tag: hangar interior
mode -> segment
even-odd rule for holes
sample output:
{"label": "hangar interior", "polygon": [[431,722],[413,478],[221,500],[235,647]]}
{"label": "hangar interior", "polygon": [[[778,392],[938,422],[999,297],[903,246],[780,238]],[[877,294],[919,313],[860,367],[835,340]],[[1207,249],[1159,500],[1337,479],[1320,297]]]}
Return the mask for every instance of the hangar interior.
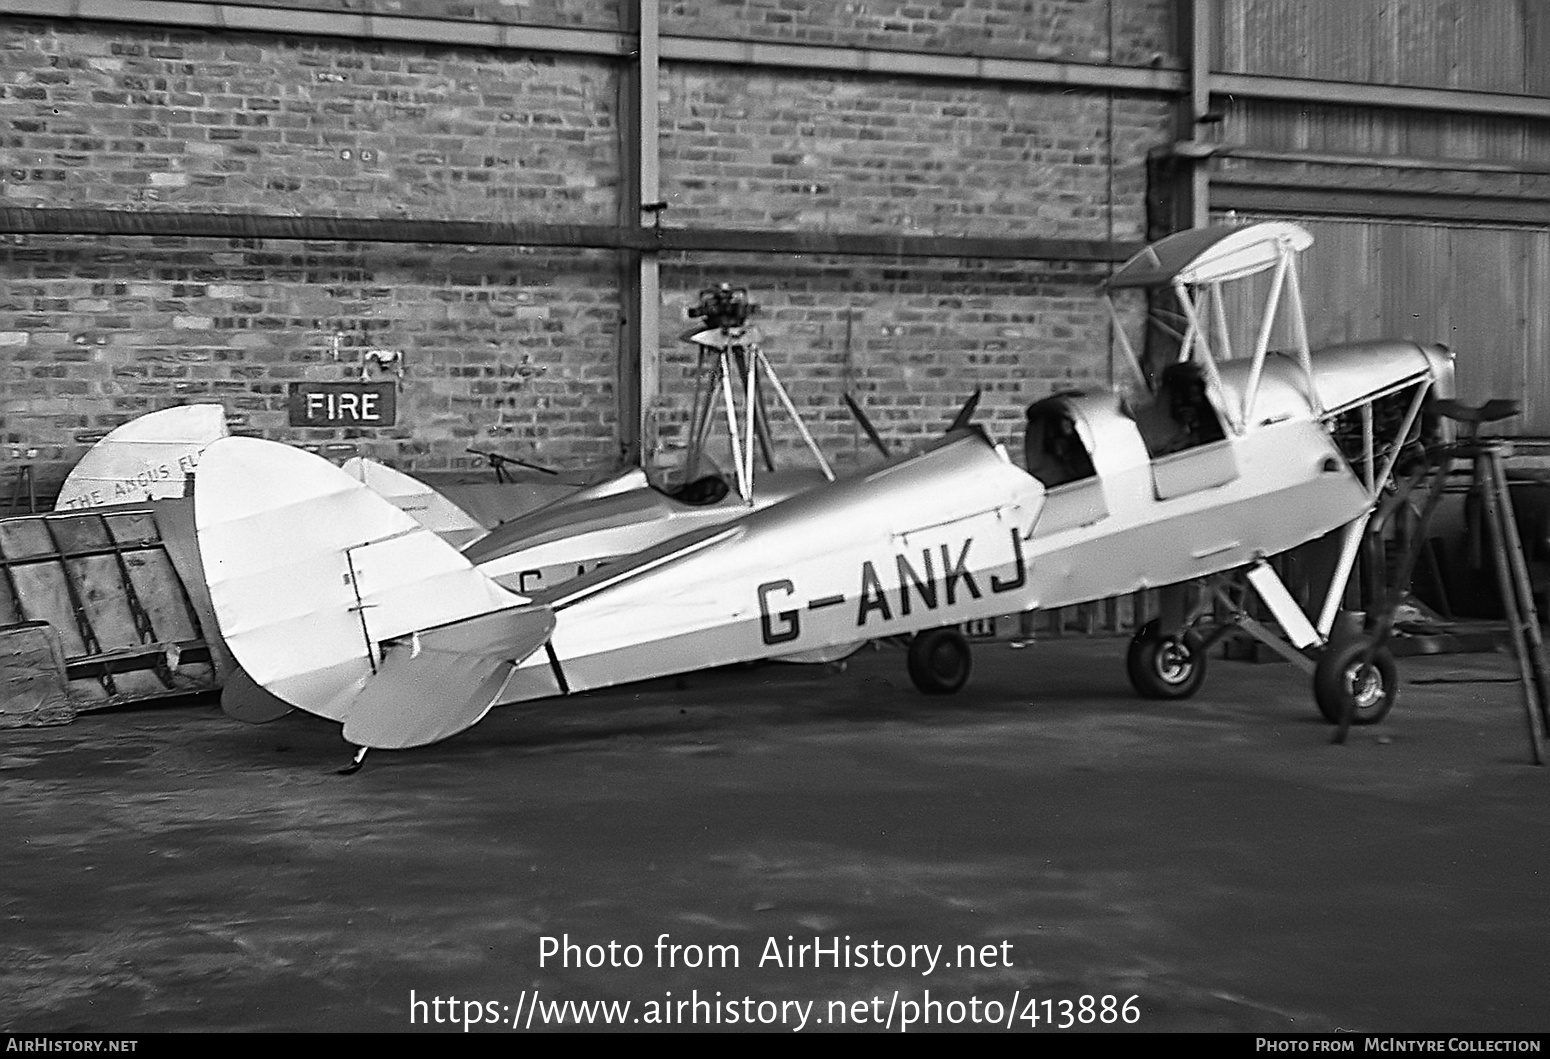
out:
{"label": "hangar interior", "polygon": [[[852,968],[778,981],[751,965],[713,984],[696,966],[649,976],[534,964],[537,937],[733,939],[747,953],[784,931],[1017,943],[1020,964],[960,969],[954,988],[1144,997],[1144,1028],[1339,1031],[1354,1025],[1542,1029],[1543,801],[1528,783],[1501,658],[1420,658],[1404,734],[1357,734],[1343,759],[1306,720],[1306,682],[1258,665],[1172,714],[1123,703],[1108,643],[1065,635],[1039,671],[1013,650],[1070,632],[1130,632],[1158,602],[1139,593],[979,625],[1002,640],[961,703],[911,696],[885,648],[748,672],[725,664],[587,701],[591,709],[523,711],[445,747],[345,740],[392,762],[344,782],[338,732],[260,696],[217,636],[187,507],[39,520],[92,446],[140,416],[182,406],[219,406],[224,430],[345,460],[363,456],[445,487],[512,478],[546,500],[638,468],[662,485],[686,485],[701,440],[726,472],[699,331],[717,290],[747,295],[758,346],[798,414],[769,416],[771,462],[810,468],[814,446],[843,474],[937,441],[964,413],[1017,453],[1031,424],[1075,431],[1070,391],[1130,387],[1127,344],[1157,380],[1175,344],[1149,324],[1145,293],[1101,289],[1146,244],[1207,225],[1291,221],[1314,237],[1297,268],[1307,336],[1278,321],[1261,336],[1274,349],[1395,337],[1452,349],[1459,401],[1517,400],[1517,413],[1490,426],[1512,440],[1537,559],[1550,555],[1550,0],[855,0],[6,0],[0,12],[0,517],[0,805],[13,835],[0,992],[20,998],[0,1026],[368,1029],[414,1025],[416,993],[634,996],[651,987],[860,995]],[[948,603],[970,552],[900,551],[891,598],[861,571],[860,615]],[[798,600],[791,579],[762,581],[752,628],[769,648],[845,596]],[[104,710],[102,727],[60,728],[76,711],[214,689],[227,679],[241,727],[210,710]],[[1261,275],[1217,307],[1237,331],[1255,332],[1272,281]],[[1024,539],[994,526],[1015,559],[977,571],[991,594],[1024,588]],[[1525,706],[1535,764],[1544,739],[1545,698]],[[23,611],[24,589],[62,616],[53,633]],[[863,982],[910,996],[919,978]],[[572,690],[548,640],[557,695]],[[1369,599],[1385,561],[1365,556]],[[1179,646],[1151,638],[1148,665]]]}
{"label": "hangar interior", "polygon": [[[89,445],[124,420],[174,403],[220,401],[236,430],[435,473],[474,466],[478,447],[574,470],[636,462],[669,472],[683,455],[695,352],[679,340],[699,290],[725,282],[749,289],[769,355],[822,444],[840,462],[869,456],[841,395],[855,393],[890,446],[933,436],[974,388],[984,389],[979,418],[994,435],[1015,433],[1026,405],[1053,390],[1114,379],[1112,342],[1092,288],[1140,243],[1172,230],[1224,218],[1298,218],[1317,236],[1303,275],[1314,343],[1393,334],[1449,343],[1458,353],[1461,397],[1523,396],[1513,434],[1550,435],[1544,371],[1550,263],[1549,13],[1537,2],[1494,0],[1433,12],[1424,5],[1137,0],[964,4],[816,4],[278,0],[238,5],[97,0],[14,0],[0,20],[7,78],[0,101],[0,334],[7,483],[27,464],[44,499]],[[392,424],[295,426],[286,413],[290,385],[392,376],[398,403]]]}
{"label": "hangar interior", "polygon": [[[1550,13],[1533,0],[1493,0],[1436,13],[1421,5],[1166,0],[865,6],[672,3],[278,0],[242,5],[97,0],[15,0],[0,21],[8,77],[0,101],[0,336],[5,502],[44,505],[79,456],[113,427],[159,407],[220,402],[232,429],[433,476],[481,466],[474,448],[588,474],[635,462],[669,480],[683,466],[699,360],[682,336],[699,292],[724,282],[748,289],[766,350],[822,448],[841,466],[876,456],[842,398],[852,393],[894,449],[935,436],[971,392],[983,390],[977,417],[994,436],[1015,437],[1026,405],[1060,389],[1117,382],[1114,341],[1093,289],[1145,240],[1212,221],[1292,217],[1316,234],[1303,274],[1313,345],[1383,335],[1447,342],[1458,355],[1460,397],[1519,396],[1524,408],[1506,433],[1550,435],[1544,368],[1550,284],[1550,104],[1546,103]],[[292,411],[298,384],[391,381],[393,414],[312,422]],[[784,459],[804,458],[796,434],[774,434]]]}

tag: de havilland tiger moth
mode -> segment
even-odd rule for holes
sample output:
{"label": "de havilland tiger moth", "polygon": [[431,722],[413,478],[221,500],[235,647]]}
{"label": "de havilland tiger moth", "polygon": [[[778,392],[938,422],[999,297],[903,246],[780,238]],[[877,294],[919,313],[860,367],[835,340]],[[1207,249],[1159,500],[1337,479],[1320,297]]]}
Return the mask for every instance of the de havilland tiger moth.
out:
{"label": "de havilland tiger moth", "polygon": [[[195,479],[196,524],[210,592],[226,643],[254,681],[280,700],[342,724],[344,739],[360,748],[410,748],[444,739],[477,723],[491,708],[698,669],[913,633],[907,667],[923,691],[952,692],[969,676],[969,647],[957,628],[970,620],[1067,605],[1242,569],[1296,648],[1339,657],[1321,683],[1374,720],[1393,698],[1392,669],[1372,664],[1372,649],[1333,651],[1330,637],[1363,531],[1432,387],[1452,380],[1446,349],[1403,341],[1360,342],[1309,350],[1293,260],[1312,238],[1292,223],[1185,231],[1149,246],[1114,274],[1109,287],[1171,287],[1185,318],[1178,362],[1165,368],[1150,399],[1132,404],[1111,391],[1059,393],[1030,405],[1020,462],[978,427],[963,426],[914,454],[665,541],[546,590],[522,594],[496,582],[451,546],[327,461],[281,444],[244,437],[221,438],[204,450]],[[1204,662],[1187,616],[1146,625],[1130,647],[1129,671],[1140,692],[1169,698],[1195,690]],[[1340,553],[1321,611],[1308,618],[1265,559],[1339,530]],[[1269,272],[1271,285],[1251,355],[1231,359],[1222,285]],[[1404,406],[1398,433],[1385,447],[1374,438],[1372,405],[1392,398]],[[1364,450],[1347,459],[1331,432],[1338,417],[1361,418]],[[1295,348],[1285,355],[1268,350],[1272,317],[1287,309]],[[1118,327],[1121,349],[1143,379],[1138,360]]]}

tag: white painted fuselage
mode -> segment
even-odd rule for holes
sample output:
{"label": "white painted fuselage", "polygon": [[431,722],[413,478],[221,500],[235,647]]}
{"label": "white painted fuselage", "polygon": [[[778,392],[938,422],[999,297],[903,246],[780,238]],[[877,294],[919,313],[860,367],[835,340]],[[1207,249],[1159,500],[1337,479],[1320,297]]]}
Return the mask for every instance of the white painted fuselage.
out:
{"label": "white painted fuselage", "polygon": [[[789,499],[725,526],[683,537],[534,597],[557,615],[549,650],[522,661],[500,693],[499,702],[514,702],[662,675],[1111,596],[1212,574],[1287,550],[1357,519],[1373,499],[1316,414],[1301,370],[1288,362],[1267,365],[1246,430],[1209,444],[1152,460],[1135,425],[1113,394],[1073,395],[1065,401],[1085,433],[1096,475],[1048,490],[977,430],[960,433],[902,461]],[[1430,381],[1440,356],[1408,342],[1332,352],[1314,358],[1319,409],[1336,409],[1404,383]],[[1224,365],[1225,399],[1232,400],[1243,370]]]}

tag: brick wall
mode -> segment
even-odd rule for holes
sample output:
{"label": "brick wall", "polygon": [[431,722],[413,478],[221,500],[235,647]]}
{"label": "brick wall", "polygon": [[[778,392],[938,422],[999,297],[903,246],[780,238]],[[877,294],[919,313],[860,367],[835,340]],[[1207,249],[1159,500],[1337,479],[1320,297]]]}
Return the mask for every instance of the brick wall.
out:
{"label": "brick wall", "polygon": [[[664,223],[956,235],[1034,235],[1102,238],[1108,233],[1111,124],[1105,92],[1020,89],[904,79],[760,74],[701,66],[677,66],[664,79],[663,192],[671,205]],[[1144,224],[1144,158],[1166,116],[1161,100],[1149,108],[1115,108],[1115,229],[1120,238],[1139,238]]]}
{"label": "brick wall", "polygon": [[243,5],[286,10],[423,18],[559,28],[581,28],[611,30],[619,28],[619,0],[242,0]]}
{"label": "brick wall", "polygon": [[[30,237],[0,245],[0,363],[6,456],[34,451],[40,479],[54,483],[93,440],[127,418],[176,403],[223,401],[236,429],[299,443],[343,445],[411,469],[458,466],[471,446],[582,463],[617,459],[614,398],[619,305],[617,267],[609,254],[483,248]],[[0,48],[8,78],[0,96],[0,200],[3,204],[511,221],[535,219],[583,223],[613,218],[618,164],[615,74],[600,60],[248,34],[215,35],[124,27],[0,21]],[[359,377],[362,349],[402,350],[407,366],[396,429],[364,435],[286,427],[286,384]]]}
{"label": "brick wall", "polygon": [[[6,446],[36,448],[40,462],[67,466],[109,427],[149,411],[182,403],[223,402],[235,431],[370,455],[406,468],[438,469],[469,462],[465,448],[492,448],[538,460],[606,462],[618,456],[612,416],[617,340],[617,271],[610,254],[338,244],[245,244],[239,241],[158,239],[127,249],[78,236],[0,246],[0,319],[5,319]],[[368,348],[402,352],[405,370],[396,429],[376,431],[297,430],[287,426],[286,391],[290,382],[388,378],[361,357]]]}
{"label": "brick wall", "polygon": [[0,57],[5,79],[0,104],[4,204],[243,211],[498,220],[531,219],[536,210],[555,222],[612,219],[618,164],[615,75],[605,60],[381,44],[309,37],[165,32],[136,27],[0,20]]}
{"label": "brick wall", "polygon": [[792,3],[787,0],[673,0],[663,6],[663,32],[738,39],[903,49],[958,54],[1137,65],[1177,65],[1177,42],[1173,30],[1175,5],[1169,0],[977,0],[855,0],[838,3]]}
{"label": "brick wall", "polygon": [[[757,73],[688,64],[670,68],[663,80],[662,185],[669,225],[977,236],[1013,235],[1140,240],[1145,236],[1145,157],[1168,120],[1165,100],[1110,99],[1104,92],[1001,88],[942,81]],[[1102,271],[1034,262],[798,260],[723,256],[665,263],[664,350],[661,452],[666,456],[681,442],[673,425],[686,423],[693,385],[676,363],[691,347],[670,348],[697,290],[722,281],[745,285],[766,310],[759,320],[766,347],[797,403],[816,412],[815,432],[826,448],[854,452],[858,437],[840,396],[847,386],[863,392],[880,430],[901,447],[941,429],[972,390],[983,387],[980,419],[1003,434],[1020,433],[1025,405],[1055,388],[1108,381],[1107,317],[1093,293]],[[782,447],[800,451],[801,439],[790,430],[776,436]]]}
{"label": "brick wall", "polygon": [[[620,444],[616,379],[621,314],[618,262],[610,252],[116,237],[27,236],[0,241],[0,458],[33,456],[46,491],[105,430],[147,410],[194,401],[224,401],[238,430],[309,445],[350,447],[415,471],[463,467],[470,444],[570,469],[615,462]],[[615,65],[601,58],[252,33],[226,33],[0,16],[0,205],[606,224],[617,215],[621,165]],[[661,134],[665,225],[1134,239],[1143,234],[1144,154],[1169,136],[1166,99],[1091,91],[672,64],[663,68]],[[680,449],[693,383],[684,311],[701,287],[727,281],[750,287],[776,368],[837,458],[863,449],[839,395],[854,388],[892,443],[900,446],[940,429],[975,386],[986,388],[982,418],[1005,437],[1016,432],[1023,405],[1057,386],[1107,378],[1109,350],[1090,265],[684,253],[663,260],[663,386],[652,458],[670,464]],[[803,5],[674,2],[662,5],[662,32],[1098,61],[1172,63],[1171,2]],[[282,398],[288,383],[358,377],[361,350],[398,349],[406,358],[398,428],[363,436],[288,428]],[[269,0],[264,6],[601,29],[618,28],[620,6],[610,1]]]}
{"label": "brick wall", "polygon": [[[1102,274],[1091,267],[975,262],[860,266],[851,258],[811,259],[794,269],[788,259],[765,256],[702,255],[692,262],[681,259],[664,262],[664,349],[658,459],[671,466],[685,443],[697,364],[696,347],[673,339],[685,329],[685,312],[701,289],[729,279],[746,285],[761,311],[752,319],[763,335],[763,350],[828,457],[843,465],[877,458],[843,401],[845,391],[853,393],[879,431],[899,452],[941,433],[974,390],[983,389],[976,420],[998,439],[1020,445],[1026,404],[1057,390],[1110,382],[1105,314],[1092,292]],[[796,467],[813,465],[798,434],[786,427],[772,395],[778,458]],[[725,433],[718,428],[715,457],[726,456]]]}

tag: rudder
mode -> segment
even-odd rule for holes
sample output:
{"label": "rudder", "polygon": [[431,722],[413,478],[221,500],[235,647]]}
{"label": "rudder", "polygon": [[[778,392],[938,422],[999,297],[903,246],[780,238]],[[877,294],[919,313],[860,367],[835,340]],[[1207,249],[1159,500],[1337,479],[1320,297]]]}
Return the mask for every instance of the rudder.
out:
{"label": "rudder", "polygon": [[383,641],[527,603],[481,574],[453,548],[372,490],[320,457],[276,442],[230,436],[207,447],[196,472],[195,523],[215,615],[232,653],[257,684],[278,697],[312,713],[340,721],[380,664]]}

